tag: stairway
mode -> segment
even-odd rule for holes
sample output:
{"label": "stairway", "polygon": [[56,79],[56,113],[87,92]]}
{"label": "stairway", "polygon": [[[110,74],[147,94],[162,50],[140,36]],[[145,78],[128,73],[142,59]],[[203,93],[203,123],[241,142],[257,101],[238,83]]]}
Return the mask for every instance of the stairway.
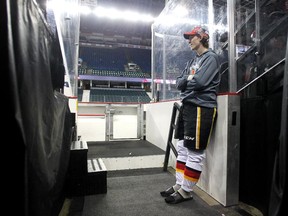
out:
{"label": "stairway", "polygon": [[73,141],[71,145],[70,152],[70,157],[68,171],[65,188],[66,196],[68,197],[83,196],[97,194],[107,193],[107,170],[105,164],[101,158],[91,158],[87,159],[88,150],[88,146],[86,141]]}

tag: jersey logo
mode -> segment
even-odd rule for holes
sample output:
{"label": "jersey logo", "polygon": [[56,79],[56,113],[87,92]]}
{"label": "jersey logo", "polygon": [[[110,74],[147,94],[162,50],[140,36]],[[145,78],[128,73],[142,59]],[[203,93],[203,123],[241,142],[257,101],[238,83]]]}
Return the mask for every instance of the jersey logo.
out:
{"label": "jersey logo", "polygon": [[192,140],[192,142],[195,138],[196,137],[184,136],[184,139],[188,140]]}

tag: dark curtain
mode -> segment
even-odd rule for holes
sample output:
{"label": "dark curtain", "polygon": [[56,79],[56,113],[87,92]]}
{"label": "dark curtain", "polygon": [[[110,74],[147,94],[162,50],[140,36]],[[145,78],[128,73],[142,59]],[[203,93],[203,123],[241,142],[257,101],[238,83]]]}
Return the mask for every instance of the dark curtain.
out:
{"label": "dark curtain", "polygon": [[[8,75],[5,80],[7,84],[8,103],[6,107],[9,120],[8,130],[14,134],[7,145],[14,158],[15,166],[10,167],[16,175],[16,183],[11,188],[10,194],[14,196],[15,211],[24,213],[20,215],[35,216],[58,215],[64,201],[64,184],[69,161],[72,124],[68,98],[59,92],[58,88],[63,84],[63,74],[62,56],[60,51],[58,39],[53,35],[45,21],[43,10],[34,0],[18,0],[12,1],[6,0],[1,2],[1,46],[4,57],[3,65],[7,68],[4,72]],[[23,203],[20,210],[19,203]]]}

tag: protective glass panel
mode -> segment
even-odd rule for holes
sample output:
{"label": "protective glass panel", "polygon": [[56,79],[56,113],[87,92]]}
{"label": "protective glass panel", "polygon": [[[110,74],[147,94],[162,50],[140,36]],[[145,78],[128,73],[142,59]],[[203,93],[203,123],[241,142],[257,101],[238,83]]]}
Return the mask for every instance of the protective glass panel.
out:
{"label": "protective glass panel", "polygon": [[[223,49],[227,49],[227,34],[225,39],[225,32],[227,32],[227,5],[226,1],[198,0],[170,0],[155,22],[152,27],[152,96],[155,100],[159,101],[175,99],[179,99],[179,92],[175,87],[175,82],[176,78],[184,68],[187,61],[189,61],[195,54],[189,47],[188,41],[183,38],[183,33],[191,31],[193,27],[200,25],[205,27],[208,29],[210,37],[209,44],[210,48],[222,55]],[[226,51],[226,58],[222,61],[228,61],[227,50]]]}
{"label": "protective glass panel", "polygon": [[282,82],[284,71],[285,48],[287,41],[288,17],[288,5],[287,1],[272,1],[240,0],[236,0],[236,50],[237,84],[238,92],[242,92],[249,97],[266,94],[280,87]]}
{"label": "protective glass panel", "polygon": [[77,80],[78,74],[77,70],[78,66],[78,55],[79,33],[80,17],[78,8],[80,4],[80,0],[54,1],[50,0],[47,4],[48,5],[47,10],[50,17],[50,23],[52,26],[55,21],[55,31],[58,35],[60,42],[61,50],[62,48],[63,61],[65,69],[65,77],[64,94],[68,96],[77,96],[77,90],[78,84]]}

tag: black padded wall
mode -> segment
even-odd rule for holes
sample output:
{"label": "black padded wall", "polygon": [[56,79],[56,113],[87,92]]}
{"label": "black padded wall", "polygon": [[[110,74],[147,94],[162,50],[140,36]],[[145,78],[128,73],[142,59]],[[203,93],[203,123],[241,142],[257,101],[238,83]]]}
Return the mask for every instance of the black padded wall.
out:
{"label": "black padded wall", "polygon": [[[287,188],[286,184],[287,166],[287,114],[288,110],[287,105],[287,83],[288,63],[281,65],[282,73],[278,77],[278,82],[270,82],[273,75],[273,71],[266,77],[259,81],[263,83],[269,83],[269,86],[257,96],[249,97],[249,93],[250,88],[254,88],[258,81],[245,90],[241,103],[240,156],[240,180],[239,197],[241,201],[257,208],[266,216],[277,216],[284,215],[284,201],[287,196],[285,187]],[[288,50],[286,51],[286,61],[288,56],[287,57]]]}

